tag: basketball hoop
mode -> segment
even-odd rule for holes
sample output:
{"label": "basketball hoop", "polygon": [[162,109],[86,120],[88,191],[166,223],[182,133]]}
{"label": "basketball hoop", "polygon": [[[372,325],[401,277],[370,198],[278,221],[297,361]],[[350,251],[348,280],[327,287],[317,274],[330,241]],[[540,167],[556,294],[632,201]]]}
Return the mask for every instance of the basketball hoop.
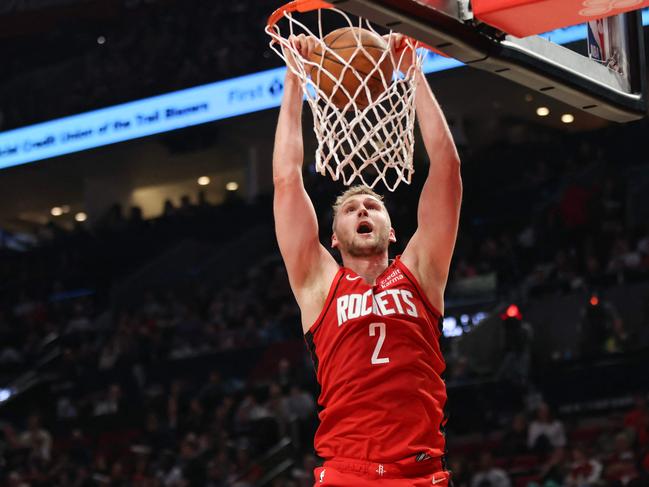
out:
{"label": "basketball hoop", "polygon": [[[369,21],[359,18],[356,22],[346,13],[325,2],[317,0],[296,0],[275,11],[269,20],[265,30],[272,38],[270,46],[285,62],[289,53],[295,60],[295,66],[287,63],[301,82],[306,99],[313,113],[314,129],[318,144],[316,152],[316,171],[323,175],[328,174],[336,181],[341,179],[346,186],[359,181],[371,187],[382,181],[391,192],[403,181],[410,184],[413,171],[416,71],[420,69],[424,56],[417,52],[410,67],[404,72],[399,68],[406,65],[403,58],[420,45],[411,39],[405,40],[413,50],[403,49],[397,60],[389,48],[376,59],[368,54],[359,35],[355,37],[354,53],[345,59],[324,43],[323,14],[335,17],[329,25],[345,24],[352,29],[364,28],[380,36]],[[303,58],[289,41],[290,36],[302,34],[315,38],[322,53],[317,61]],[[324,59],[334,59],[347,75],[351,72],[357,79],[353,90],[349,90],[338,76],[326,69]],[[351,60],[358,54],[372,60],[374,66],[370,73],[359,73],[352,65]],[[338,94],[344,93],[345,104],[341,107],[339,95],[337,100],[318,85],[321,76],[327,76]],[[295,12],[303,14],[314,11],[318,26],[307,27],[306,21],[295,19]],[[381,81],[382,87],[380,95],[373,95],[368,84],[369,79]],[[388,61],[395,67],[392,78],[383,76],[380,67]],[[312,76],[315,71],[319,76]]]}

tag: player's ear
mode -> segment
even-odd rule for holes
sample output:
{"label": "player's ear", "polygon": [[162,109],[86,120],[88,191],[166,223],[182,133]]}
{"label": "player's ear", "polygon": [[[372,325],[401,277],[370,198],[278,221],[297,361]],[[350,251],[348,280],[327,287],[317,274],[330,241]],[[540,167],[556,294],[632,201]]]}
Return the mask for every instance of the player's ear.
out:
{"label": "player's ear", "polygon": [[331,242],[331,247],[334,248],[338,248],[339,244],[338,240],[335,233],[336,232],[332,233]]}
{"label": "player's ear", "polygon": [[396,237],[395,230],[391,227],[389,231],[389,242],[394,243],[396,242]]}

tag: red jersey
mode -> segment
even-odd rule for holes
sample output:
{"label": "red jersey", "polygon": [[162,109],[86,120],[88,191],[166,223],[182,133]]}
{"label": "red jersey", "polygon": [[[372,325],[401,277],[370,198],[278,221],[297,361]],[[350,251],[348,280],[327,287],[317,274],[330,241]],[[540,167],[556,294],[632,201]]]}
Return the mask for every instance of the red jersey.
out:
{"label": "red jersey", "polygon": [[412,456],[420,459],[443,456],[445,452],[444,432],[446,393],[445,384],[441,377],[445,364],[440,349],[441,315],[431,304],[413,275],[398,258],[377,278],[375,286],[368,285],[361,276],[344,267],[339,270],[332,283],[321,314],[305,336],[315,366],[317,379],[321,390],[318,400],[320,425],[315,436],[315,447],[317,454],[327,460],[339,457],[389,463]]}

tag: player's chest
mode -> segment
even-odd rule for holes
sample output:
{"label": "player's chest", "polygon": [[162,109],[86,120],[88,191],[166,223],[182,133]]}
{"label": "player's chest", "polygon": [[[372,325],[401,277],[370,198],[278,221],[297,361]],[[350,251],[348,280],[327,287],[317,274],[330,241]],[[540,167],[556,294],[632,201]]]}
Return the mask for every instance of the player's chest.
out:
{"label": "player's chest", "polygon": [[416,286],[408,277],[407,273],[395,265],[388,268],[377,278],[374,284],[367,283],[361,276],[350,270],[346,270],[337,285],[332,299],[329,304],[326,319],[326,334],[333,334],[338,339],[351,333],[353,329],[363,329],[369,324],[378,322],[383,323],[393,322],[397,325],[404,327],[404,332],[409,328],[420,328],[428,324],[430,316]]}
{"label": "player's chest", "polygon": [[393,364],[406,364],[416,359],[412,352],[417,349],[422,353],[433,353],[432,347],[435,342],[435,332],[425,307],[416,290],[404,283],[393,284],[384,288],[362,284],[351,286],[336,293],[323,324],[318,331],[317,348],[322,363],[334,363],[341,367],[358,360],[368,365]]}
{"label": "player's chest", "polygon": [[337,293],[329,311],[329,320],[334,322],[336,327],[345,327],[355,323],[374,319],[378,317],[409,321],[417,321],[423,317],[424,311],[423,304],[413,290],[403,286],[393,286],[383,289],[377,286],[370,287],[360,284],[355,286],[350,286]]}

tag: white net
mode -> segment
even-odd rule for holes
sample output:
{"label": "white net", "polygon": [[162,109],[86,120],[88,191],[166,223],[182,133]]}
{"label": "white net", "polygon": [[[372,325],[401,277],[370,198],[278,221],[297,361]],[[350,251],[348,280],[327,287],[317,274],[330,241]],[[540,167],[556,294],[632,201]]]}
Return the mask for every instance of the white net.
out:
{"label": "white net", "polygon": [[[367,29],[376,36],[381,36],[367,20],[354,18],[335,8],[317,9],[312,15],[317,18],[305,19],[308,15],[284,11],[282,18],[267,27],[266,32],[272,37],[271,48],[286,61],[289,55],[295,59],[295,63],[287,63],[301,81],[307,101],[313,113],[315,134],[317,139],[316,170],[323,175],[328,174],[336,181],[341,179],[345,185],[361,182],[372,188],[381,180],[391,192],[403,181],[410,184],[413,172],[414,129],[415,117],[415,73],[421,66],[423,56],[415,53],[413,40],[406,40],[413,49],[402,49],[398,57],[388,48],[377,50],[368,47],[362,29]],[[345,46],[343,56],[339,48],[327,46],[327,32],[323,31],[323,18],[324,14],[337,17],[326,21],[326,25],[346,26],[352,28],[352,46]],[[304,59],[288,39],[301,34],[315,38],[319,55]],[[359,58],[370,65],[361,72],[354,67]],[[335,67],[335,72],[328,71],[327,66]],[[310,19],[312,27],[306,26]]]}

